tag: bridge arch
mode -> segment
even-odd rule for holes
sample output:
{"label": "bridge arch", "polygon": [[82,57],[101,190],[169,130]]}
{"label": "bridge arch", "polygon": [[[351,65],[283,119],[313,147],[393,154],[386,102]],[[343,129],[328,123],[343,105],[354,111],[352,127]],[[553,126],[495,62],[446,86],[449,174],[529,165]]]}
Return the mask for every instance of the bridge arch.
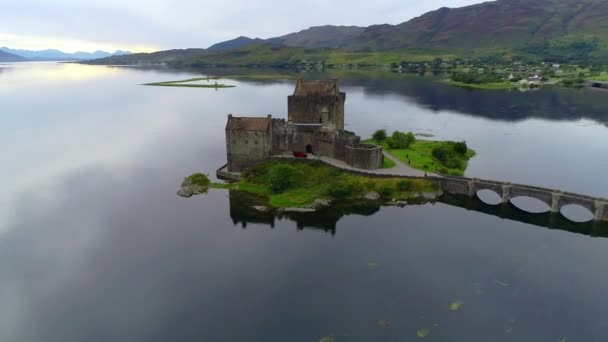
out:
{"label": "bridge arch", "polygon": [[589,222],[594,220],[594,212],[587,207],[577,203],[568,204],[561,206],[560,210],[560,214],[567,219],[573,222],[582,223]]}
{"label": "bridge arch", "polygon": [[518,209],[527,213],[536,214],[547,213],[551,212],[551,206],[545,201],[541,199],[527,195],[520,196],[511,197],[510,202],[511,204]]}
{"label": "bridge arch", "polygon": [[476,197],[482,202],[486,204],[496,206],[494,205],[499,205],[503,202],[504,204],[502,195],[493,190],[489,189],[485,189],[481,190],[476,191]]}

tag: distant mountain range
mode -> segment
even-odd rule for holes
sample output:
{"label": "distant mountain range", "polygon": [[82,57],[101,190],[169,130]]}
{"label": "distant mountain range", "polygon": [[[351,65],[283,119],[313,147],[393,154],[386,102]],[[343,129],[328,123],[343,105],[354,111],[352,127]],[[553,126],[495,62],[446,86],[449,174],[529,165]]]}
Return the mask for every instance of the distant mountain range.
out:
{"label": "distant mountain range", "polygon": [[0,50],[3,54],[9,54],[14,56],[21,57],[21,59],[12,61],[52,61],[63,60],[88,60],[104,58],[114,56],[120,56],[130,54],[130,52],[118,50],[113,53],[109,53],[104,51],[96,51],[91,53],[85,52],[66,53],[55,49],[50,49],[37,51],[27,50],[11,49],[7,47],[1,47]]}
{"label": "distant mountain range", "polygon": [[23,57],[9,53],[0,50],[0,62],[17,62],[26,61],[27,59]]}
{"label": "distant mountain range", "polygon": [[376,63],[401,58],[467,57],[494,56],[518,56],[564,62],[606,62],[608,58],[608,0],[498,0],[459,8],[441,8],[397,25],[375,25],[367,27],[347,26],[319,26],[269,39],[241,37],[216,44],[206,49],[172,50],[149,54],[138,54],[108,58],[93,62],[102,64],[166,63],[178,66],[225,65],[287,65],[304,61],[324,63]]}

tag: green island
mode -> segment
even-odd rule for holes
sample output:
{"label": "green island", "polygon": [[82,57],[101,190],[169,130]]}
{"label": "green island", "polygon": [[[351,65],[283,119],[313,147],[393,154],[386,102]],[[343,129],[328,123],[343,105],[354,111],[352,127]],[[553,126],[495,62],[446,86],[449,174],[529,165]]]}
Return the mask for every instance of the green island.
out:
{"label": "green island", "polygon": [[511,89],[518,88],[517,84],[510,82],[500,82],[478,83],[468,83],[460,82],[452,80],[446,80],[445,83],[449,85],[458,87],[471,89],[490,90],[506,90]]}
{"label": "green island", "polygon": [[[382,146],[385,151],[410,167],[427,172],[458,176],[463,176],[468,166],[468,161],[476,155],[475,151],[468,148],[466,142],[418,140],[412,132],[405,133],[398,131],[393,132],[392,136],[387,136],[386,130],[378,130],[373,134],[372,138],[364,142]],[[388,158],[384,158],[386,163]]]}
{"label": "green island", "polygon": [[436,196],[438,190],[435,184],[424,179],[384,178],[375,178],[352,174],[327,165],[319,161],[312,161],[306,162],[285,160],[287,161],[268,161],[260,163],[252,167],[242,174],[241,180],[233,183],[212,183],[207,176],[199,173],[186,177],[180,191],[184,190],[193,194],[206,193],[208,189],[222,189],[237,190],[261,195],[268,199],[268,205],[274,209],[297,208],[311,208],[326,207],[335,201],[364,200],[391,202],[399,202],[429,197],[429,193]]}
{"label": "green island", "polygon": [[213,79],[206,77],[199,78],[192,78],[183,80],[171,81],[159,82],[142,84],[148,86],[154,86],[175,87],[179,87],[202,88],[216,88],[214,89],[223,88],[229,88],[236,87],[232,85],[220,84],[216,82],[212,84],[192,84],[192,82],[203,81],[209,82]]}

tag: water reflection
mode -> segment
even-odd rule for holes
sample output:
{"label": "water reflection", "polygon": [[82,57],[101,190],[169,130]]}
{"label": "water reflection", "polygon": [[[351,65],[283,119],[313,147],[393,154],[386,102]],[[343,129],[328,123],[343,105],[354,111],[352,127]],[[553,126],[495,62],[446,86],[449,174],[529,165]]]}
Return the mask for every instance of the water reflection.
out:
{"label": "water reflection", "polygon": [[[372,216],[382,209],[378,203],[340,203],[332,208],[313,215],[307,214],[276,214],[258,211],[253,208],[261,199],[255,195],[238,191],[230,191],[230,217],[235,225],[240,224],[243,229],[247,228],[248,224],[256,224],[267,225],[274,229],[276,220],[286,219],[295,222],[299,230],[305,229],[322,230],[335,236],[337,223],[346,216],[353,215]],[[486,203],[478,197],[458,196],[446,194],[439,198],[438,202],[502,218],[508,220],[520,222],[536,226],[559,230],[591,236],[608,238],[608,222],[594,222],[582,219],[570,220],[572,214],[576,219],[580,212],[569,213],[567,217],[563,213],[533,212],[519,208],[511,202],[499,205]]]}
{"label": "water reflection", "polygon": [[314,79],[339,78],[343,86],[363,87],[367,96],[385,96],[389,94],[400,96],[406,101],[412,101],[433,111],[452,111],[474,116],[505,121],[518,121],[530,118],[540,118],[554,120],[568,120],[591,119],[602,122],[608,122],[608,93],[594,90],[551,87],[532,92],[510,91],[483,91],[467,89],[450,86],[441,82],[444,76],[438,77],[407,74],[399,74],[388,71],[369,69],[351,71],[347,70],[328,70],[324,72],[313,71],[299,72],[277,69],[242,69],[197,69],[201,73],[230,78],[231,75],[245,75],[250,78],[239,77],[243,81],[255,83],[269,83],[301,77]]}
{"label": "water reflection", "polygon": [[265,204],[263,199],[258,196],[249,193],[238,191],[229,191],[230,205],[230,217],[235,225],[240,224],[244,230],[251,223],[268,225],[274,228],[276,220],[286,219],[295,222],[298,230],[310,229],[317,230],[321,230],[335,235],[337,222],[344,217],[349,215],[370,216],[376,213],[380,210],[380,205],[372,202],[360,203],[338,203],[332,208],[318,212],[313,215],[307,214],[275,214],[267,212],[260,212],[252,207],[256,204]]}
{"label": "water reflection", "polygon": [[[269,216],[242,206],[243,200],[226,191],[212,191],[206,196],[182,200],[174,192],[184,175],[199,171],[210,174],[225,162],[224,129],[227,112],[249,115],[285,113],[285,96],[294,90],[291,83],[235,81],[239,87],[223,92],[142,87],[138,84],[197,76],[193,72],[98,67],[111,70],[112,77],[91,77],[75,82],[68,74],[62,86],[60,77],[41,82],[23,63],[1,74],[0,161],[3,186],[0,207],[15,209],[0,213],[0,266],[0,342],[211,341],[316,341],[333,333],[347,341],[415,341],[417,329],[431,328],[430,340],[479,341],[513,341],[606,340],[607,289],[608,274],[604,272],[608,239],[589,239],[608,236],[605,225],[572,223],[557,215],[526,214],[510,205],[489,206],[470,198],[443,198],[441,203],[395,208],[374,206],[337,208],[314,216]],[[578,127],[576,123],[547,121],[518,123],[480,119],[470,115],[435,113],[414,100],[415,89],[404,86],[382,86],[354,76],[348,88],[348,122],[357,133],[368,134],[380,125],[391,127],[422,127],[440,131],[448,120],[450,134],[480,147],[479,156],[471,167],[476,177],[506,175],[518,182],[572,189],[576,192],[606,194],[606,184],[596,182],[606,171],[603,157],[606,128]],[[450,312],[447,305],[461,299],[465,304],[459,312]],[[378,327],[378,320],[391,320],[391,327]],[[62,64],[48,64],[45,68],[72,68]],[[505,143],[504,131],[518,138]],[[384,87],[386,94],[374,94],[374,89]],[[555,145],[565,140],[571,149]],[[434,96],[441,102],[442,87]],[[534,157],[527,161],[522,150]],[[531,224],[552,229],[535,229]]]}

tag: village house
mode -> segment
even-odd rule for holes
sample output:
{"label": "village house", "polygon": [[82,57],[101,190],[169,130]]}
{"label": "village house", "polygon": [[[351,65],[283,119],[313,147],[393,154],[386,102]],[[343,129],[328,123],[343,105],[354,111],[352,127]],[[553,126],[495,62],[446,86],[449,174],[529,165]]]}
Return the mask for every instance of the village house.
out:
{"label": "village house", "polygon": [[361,143],[360,137],[344,129],[344,118],[346,94],[340,91],[338,81],[304,81],[300,79],[296,81],[294,93],[288,97],[288,120],[274,118],[270,115],[263,117],[237,117],[229,114],[226,129],[227,169],[230,172],[241,172],[259,162],[274,156],[291,154],[295,152],[303,152],[319,157],[328,157],[342,161],[354,168],[365,169],[380,169],[383,161],[383,152],[380,146]]}

